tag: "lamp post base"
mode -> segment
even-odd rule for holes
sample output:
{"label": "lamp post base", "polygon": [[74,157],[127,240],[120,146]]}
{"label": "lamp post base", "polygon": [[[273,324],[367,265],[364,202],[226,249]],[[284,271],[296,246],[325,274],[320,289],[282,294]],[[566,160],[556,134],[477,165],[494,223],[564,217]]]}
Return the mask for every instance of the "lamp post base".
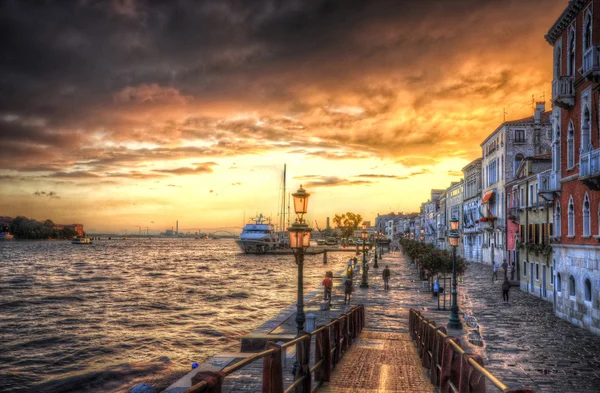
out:
{"label": "lamp post base", "polygon": [[461,322],[460,319],[454,320],[451,317],[447,325],[448,330],[449,329],[458,330],[462,330],[463,327]]}
{"label": "lamp post base", "polygon": [[358,286],[361,288],[369,288],[369,287],[368,283],[364,283],[360,282],[362,283]]}

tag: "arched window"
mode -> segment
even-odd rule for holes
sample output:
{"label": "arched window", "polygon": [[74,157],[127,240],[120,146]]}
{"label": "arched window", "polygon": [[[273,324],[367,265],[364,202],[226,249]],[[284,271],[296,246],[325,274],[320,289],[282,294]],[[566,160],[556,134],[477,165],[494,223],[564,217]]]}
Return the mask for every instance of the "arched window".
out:
{"label": "arched window", "polygon": [[561,202],[557,201],[555,209],[554,224],[553,229],[554,227],[554,236],[559,237],[561,234],[561,210],[560,203]]}
{"label": "arched window", "polygon": [[587,192],[584,197],[582,212],[583,214],[583,236],[587,236],[587,237],[591,236],[590,211],[590,203],[589,198]]}
{"label": "arched window", "polygon": [[591,303],[592,298],[591,285],[591,281],[587,278],[586,278],[584,283],[585,288],[584,289],[584,300],[586,301],[590,301]]}
{"label": "arched window", "polygon": [[573,168],[575,164],[574,151],[574,130],[572,120],[569,124],[567,140],[567,168],[569,169]]}
{"label": "arched window", "polygon": [[556,280],[556,286],[557,292],[559,292],[560,294],[562,287],[562,282],[560,273],[557,273]]}
{"label": "arched window", "polygon": [[581,151],[586,152],[591,150],[591,144],[590,121],[590,112],[587,106],[585,106],[583,112],[582,116],[581,135]]}
{"label": "arched window", "polygon": [[562,45],[560,42],[555,46],[554,57],[554,77],[555,79],[561,76],[562,72],[561,73],[562,59]]}
{"label": "arched window", "polygon": [[592,22],[591,13],[588,11],[586,14],[584,25],[583,38],[583,47],[584,57],[585,55],[585,51],[591,47],[592,45]]}
{"label": "arched window", "polygon": [[574,213],[574,205],[572,195],[569,200],[568,211],[568,236],[570,237],[574,237],[575,220]]}
{"label": "arched window", "polygon": [[553,125],[554,129],[554,138],[552,144],[553,149],[552,151],[553,155],[552,159],[553,171],[556,173],[560,173],[560,147],[561,149],[560,142],[560,118],[555,120]]}
{"label": "arched window", "polygon": [[567,72],[569,76],[574,76],[575,74],[575,29],[571,28],[569,32],[568,41],[568,49],[567,47],[568,55],[568,62],[567,66],[568,66]]}
{"label": "arched window", "polygon": [[573,276],[571,275],[569,278],[569,296],[576,296],[576,291],[575,280]]}
{"label": "arched window", "polygon": [[524,158],[523,154],[520,154],[520,153],[516,155],[514,160],[513,177],[516,176],[517,171],[520,165],[520,164]]}

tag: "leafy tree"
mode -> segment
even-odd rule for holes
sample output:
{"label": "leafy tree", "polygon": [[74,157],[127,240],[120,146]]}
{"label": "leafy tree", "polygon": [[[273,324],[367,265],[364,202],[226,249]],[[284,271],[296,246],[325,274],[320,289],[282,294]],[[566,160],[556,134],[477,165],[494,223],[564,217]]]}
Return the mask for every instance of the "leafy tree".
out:
{"label": "leafy tree", "polygon": [[352,212],[348,212],[340,215],[336,213],[333,219],[333,223],[342,231],[342,237],[347,238],[352,237],[354,233],[363,220],[361,215]]}

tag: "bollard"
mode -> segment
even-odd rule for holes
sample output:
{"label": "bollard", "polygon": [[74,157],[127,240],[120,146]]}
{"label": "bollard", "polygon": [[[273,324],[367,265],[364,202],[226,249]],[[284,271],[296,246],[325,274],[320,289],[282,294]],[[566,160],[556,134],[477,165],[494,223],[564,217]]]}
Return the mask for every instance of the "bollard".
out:
{"label": "bollard", "polygon": [[316,315],[312,313],[308,313],[306,316],[306,332],[311,332],[315,330],[316,316]]}
{"label": "bollard", "polygon": [[323,264],[327,264],[327,249],[324,248],[323,253]]}

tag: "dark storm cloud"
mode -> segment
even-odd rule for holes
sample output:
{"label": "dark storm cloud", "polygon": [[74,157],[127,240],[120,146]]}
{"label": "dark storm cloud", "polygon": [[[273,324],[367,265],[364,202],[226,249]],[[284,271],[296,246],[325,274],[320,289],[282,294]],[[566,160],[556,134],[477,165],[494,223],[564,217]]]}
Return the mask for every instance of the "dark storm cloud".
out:
{"label": "dark storm cloud", "polygon": [[302,186],[313,188],[322,187],[351,186],[372,184],[372,181],[360,180],[350,180],[338,177],[332,176],[308,175],[303,176],[295,177],[293,179],[300,180],[308,180]]}
{"label": "dark storm cloud", "polygon": [[[77,172],[76,166],[87,162],[92,169],[113,170],[119,165],[135,165],[147,159],[198,157],[202,148],[181,148],[181,142],[198,139],[215,143],[211,156],[259,153],[268,149],[320,147],[326,150],[306,153],[332,159],[360,158],[374,155],[404,157],[408,164],[414,156],[445,155],[454,147],[446,143],[450,138],[466,139],[463,123],[437,116],[440,103],[449,106],[441,111],[457,112],[455,102],[469,99],[507,101],[515,91],[529,91],[547,82],[543,73],[528,73],[528,78],[518,77],[529,67],[540,68],[539,53],[551,52],[541,37],[566,4],[563,0],[449,1],[385,1],[329,0],[272,2],[198,1],[185,0],[157,3],[132,1],[31,2],[7,1],[0,3],[0,48],[0,146],[14,146],[0,161],[0,168],[29,171],[46,166],[56,172]],[[261,110],[256,119],[229,120],[227,115],[205,116],[203,110],[219,104],[226,108]],[[124,150],[99,143],[143,142],[159,145],[160,149]],[[469,115],[477,124],[478,137],[488,132],[490,116]],[[478,151],[475,143],[456,155],[466,157]],[[408,124],[396,125],[395,118],[409,118]],[[398,109],[422,112],[396,115]],[[472,60],[475,69],[463,69]]]}

